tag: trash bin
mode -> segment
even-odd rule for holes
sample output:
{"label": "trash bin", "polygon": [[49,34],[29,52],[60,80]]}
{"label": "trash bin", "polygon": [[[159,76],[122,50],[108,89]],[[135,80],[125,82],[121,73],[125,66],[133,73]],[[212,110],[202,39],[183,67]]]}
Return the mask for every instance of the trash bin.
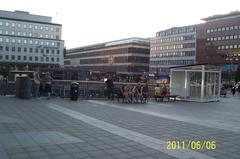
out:
{"label": "trash bin", "polygon": [[31,81],[29,77],[27,76],[20,76],[16,78],[16,97],[24,99],[30,99],[31,95]]}
{"label": "trash bin", "polygon": [[73,82],[72,84],[71,82],[70,89],[70,99],[73,100],[78,100],[79,90],[79,84],[77,82]]}

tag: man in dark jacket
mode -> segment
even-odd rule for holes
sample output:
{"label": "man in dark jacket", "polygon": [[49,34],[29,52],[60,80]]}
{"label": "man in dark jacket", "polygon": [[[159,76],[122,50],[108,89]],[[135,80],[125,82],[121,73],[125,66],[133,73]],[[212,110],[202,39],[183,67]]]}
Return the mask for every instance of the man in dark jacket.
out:
{"label": "man in dark jacket", "polygon": [[108,99],[114,100],[114,86],[113,81],[111,76],[109,76],[108,80],[105,82],[107,86],[108,94]]}

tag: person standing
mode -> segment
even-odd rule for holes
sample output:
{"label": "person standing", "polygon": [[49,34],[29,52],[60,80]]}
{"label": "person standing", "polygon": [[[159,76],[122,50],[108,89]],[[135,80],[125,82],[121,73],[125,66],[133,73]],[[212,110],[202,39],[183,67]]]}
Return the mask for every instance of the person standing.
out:
{"label": "person standing", "polygon": [[231,90],[233,96],[234,96],[236,92],[236,86],[233,84],[232,83]]}
{"label": "person standing", "polygon": [[39,70],[36,70],[33,75],[34,85],[34,92],[33,96],[36,97],[40,97],[40,91],[39,93],[40,83],[41,80],[39,74]]}
{"label": "person standing", "polygon": [[108,99],[114,100],[114,85],[113,80],[111,76],[109,76],[109,77],[105,83],[106,83],[108,92]]}
{"label": "person standing", "polygon": [[52,91],[52,81],[53,79],[49,72],[48,72],[43,76],[43,80],[45,83],[45,91],[47,94],[48,99],[49,99]]}

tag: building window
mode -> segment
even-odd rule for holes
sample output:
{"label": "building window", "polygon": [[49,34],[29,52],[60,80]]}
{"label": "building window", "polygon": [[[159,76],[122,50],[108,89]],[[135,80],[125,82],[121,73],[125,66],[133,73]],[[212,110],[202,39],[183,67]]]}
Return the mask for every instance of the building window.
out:
{"label": "building window", "polygon": [[48,27],[44,28],[47,30],[48,30]]}
{"label": "building window", "polygon": [[5,48],[5,51],[9,51],[9,47],[7,45]]}
{"label": "building window", "polygon": [[56,39],[59,40],[59,35],[56,35]]}
{"label": "building window", "polygon": [[9,26],[9,23],[7,21],[5,25],[8,26]]}
{"label": "building window", "polygon": [[41,49],[41,53],[44,53],[44,49]]}
{"label": "building window", "polygon": [[16,25],[18,26],[19,29],[21,26],[21,24]]}
{"label": "building window", "polygon": [[2,34],[2,30],[0,30],[0,34]]}
{"label": "building window", "polygon": [[38,53],[38,49],[36,47],[35,52],[36,53]]}
{"label": "building window", "polygon": [[56,32],[59,32],[60,30],[58,26],[56,29]]}
{"label": "building window", "polygon": [[11,57],[12,60],[15,60],[15,56],[13,54]]}
{"label": "building window", "polygon": [[29,61],[32,61],[33,59],[30,55],[29,57]]}
{"label": "building window", "polygon": [[23,36],[26,36],[26,32],[23,32]]}
{"label": "building window", "polygon": [[0,42],[4,41],[2,40],[4,39],[0,38]]}
{"label": "building window", "polygon": [[33,44],[33,41],[31,40],[29,40],[29,44]]}
{"label": "building window", "polygon": [[237,30],[238,30],[238,26],[234,26],[234,29]]}
{"label": "building window", "polygon": [[40,34],[40,38],[44,37],[42,36],[44,35]]}
{"label": "building window", "polygon": [[36,45],[39,43],[37,39],[35,42]]}
{"label": "building window", "polygon": [[59,62],[59,58],[58,57],[56,61]]}
{"label": "building window", "polygon": [[35,25],[34,27],[37,31],[38,28],[39,27]]}
{"label": "building window", "polygon": [[18,56],[18,60],[21,60],[21,56]]}
{"label": "building window", "polygon": [[234,35],[234,39],[237,39],[239,37],[236,35]]}
{"label": "building window", "polygon": [[21,47],[18,47],[18,52],[21,52]]}
{"label": "building window", "polygon": [[5,31],[5,34],[8,35],[10,33],[7,31]]}
{"label": "building window", "polygon": [[35,61],[38,61],[38,57],[35,57]]}
{"label": "building window", "polygon": [[9,55],[5,55],[5,59],[8,60],[9,59]]}
{"label": "building window", "polygon": [[233,39],[233,36],[231,34],[230,39]]}
{"label": "building window", "polygon": [[29,52],[32,53],[33,52],[33,48],[29,48]]}
{"label": "building window", "polygon": [[12,52],[15,52],[15,47],[12,47]]}
{"label": "building window", "polygon": [[25,62],[27,60],[27,56],[26,56],[23,57]]}
{"label": "building window", "polygon": [[24,51],[25,52],[27,52],[27,48],[25,46]]}
{"label": "building window", "polygon": [[61,53],[60,52],[60,50],[57,50],[57,54]]}
{"label": "building window", "polygon": [[54,54],[55,52],[55,50],[51,50],[51,53]]}
{"label": "building window", "polygon": [[21,40],[19,38],[18,41],[19,45],[21,42]]}
{"label": "building window", "polygon": [[10,33],[13,35],[15,35],[15,32],[13,31]]}
{"label": "building window", "polygon": [[207,29],[207,33],[210,33],[210,29]]}
{"label": "building window", "polygon": [[54,57],[52,57],[51,60],[51,62],[54,62]]}
{"label": "building window", "polygon": [[49,42],[46,42],[47,47],[49,44]]}
{"label": "building window", "polygon": [[27,40],[25,38],[24,43],[25,44],[27,44]]}
{"label": "building window", "polygon": [[46,61],[49,62],[49,57],[46,57]]}
{"label": "building window", "polygon": [[222,31],[225,31],[225,27],[222,27]]}
{"label": "building window", "polygon": [[32,25],[30,23],[29,28],[32,29]]}
{"label": "building window", "polygon": [[43,30],[43,28],[44,27],[40,26],[40,30]]}
{"label": "building window", "polygon": [[47,48],[46,53],[49,54],[49,49],[48,50]]}
{"label": "building window", "polygon": [[41,62],[43,62],[44,61],[44,57],[40,57]]}
{"label": "building window", "polygon": [[26,23],[25,25],[24,23],[23,28],[26,29],[27,27]]}
{"label": "building window", "polygon": [[17,35],[20,36],[21,35],[20,32],[17,32]]}
{"label": "building window", "polygon": [[236,48],[238,47],[235,43],[234,48],[234,49],[238,49]]}
{"label": "building window", "polygon": [[12,43],[15,43],[15,39],[12,39]]}
{"label": "building window", "polygon": [[12,23],[12,27],[15,27],[15,23]]}
{"label": "building window", "polygon": [[0,26],[4,25],[3,24],[0,20]]}
{"label": "building window", "polygon": [[30,31],[29,36],[30,37],[32,37],[32,33]]}
{"label": "building window", "polygon": [[4,59],[3,58],[2,54],[1,56],[0,54],[0,60]]}
{"label": "building window", "polygon": [[235,28],[232,26],[231,25],[230,30],[233,30]]}
{"label": "building window", "polygon": [[230,30],[229,29],[228,25],[226,28],[226,31]]}

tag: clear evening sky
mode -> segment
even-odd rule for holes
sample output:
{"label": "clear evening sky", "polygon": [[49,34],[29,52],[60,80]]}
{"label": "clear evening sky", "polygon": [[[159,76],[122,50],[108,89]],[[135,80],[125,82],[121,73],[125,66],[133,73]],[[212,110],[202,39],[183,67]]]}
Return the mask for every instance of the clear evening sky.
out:
{"label": "clear evening sky", "polygon": [[11,11],[18,10],[27,11],[32,14],[36,14],[50,16],[52,17],[54,23],[59,23],[63,25],[62,35],[62,39],[65,40],[65,44],[67,48],[77,47],[87,45],[109,41],[132,37],[153,37],[157,31],[177,26],[181,26],[194,24],[203,22],[199,19],[216,14],[224,14],[233,11],[240,10],[240,0],[1,0],[0,9]]}

